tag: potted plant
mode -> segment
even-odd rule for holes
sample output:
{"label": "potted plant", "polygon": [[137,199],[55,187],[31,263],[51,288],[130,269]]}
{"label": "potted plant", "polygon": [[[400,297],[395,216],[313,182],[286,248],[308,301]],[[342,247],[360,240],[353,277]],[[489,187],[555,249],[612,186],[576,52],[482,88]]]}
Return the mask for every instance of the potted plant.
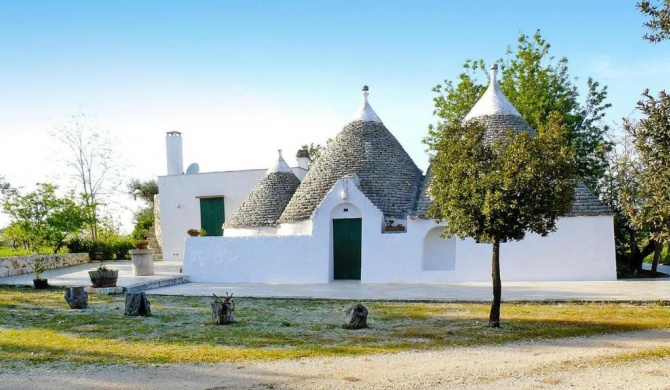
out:
{"label": "potted plant", "polygon": [[187,234],[192,237],[203,236],[207,235],[206,234],[206,231],[203,229],[198,229],[192,228],[187,230]]}
{"label": "potted plant", "polygon": [[34,275],[33,282],[35,289],[46,289],[48,286],[48,279],[42,277],[42,273],[47,270],[46,265],[42,259],[36,259],[34,266]]}
{"label": "potted plant", "polygon": [[118,270],[113,270],[107,269],[105,265],[100,265],[97,269],[93,271],[89,271],[89,274],[93,287],[115,287],[117,282],[118,276]]}
{"label": "potted plant", "polygon": [[144,239],[140,240],[137,240],[135,243],[135,248],[138,249],[143,250],[148,249],[148,244],[149,244],[148,240]]}

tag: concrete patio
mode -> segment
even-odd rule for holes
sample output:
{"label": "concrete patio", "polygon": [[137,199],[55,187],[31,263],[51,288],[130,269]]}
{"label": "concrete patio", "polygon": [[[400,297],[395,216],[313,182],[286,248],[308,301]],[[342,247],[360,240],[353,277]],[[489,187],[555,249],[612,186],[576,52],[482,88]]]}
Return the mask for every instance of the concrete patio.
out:
{"label": "concrete patio", "polygon": [[[118,286],[124,291],[145,291],[149,294],[167,295],[209,296],[213,294],[224,295],[227,291],[238,297],[276,298],[366,300],[452,301],[490,301],[492,293],[491,283],[485,282],[477,283],[393,284],[366,284],[354,281],[338,281],[330,283],[312,284],[276,284],[228,283],[224,284],[188,283],[188,276],[180,273],[181,262],[160,261],[154,262],[155,276],[133,276],[131,261],[104,261],[106,267],[119,270]],[[568,300],[591,301],[670,301],[670,278],[606,281],[536,282],[503,282],[502,296],[504,301],[561,301]],[[101,263],[96,262],[77,266],[46,271],[44,275],[52,286],[90,286],[88,271],[97,268]],[[32,274],[0,278],[0,285],[32,285]],[[670,274],[670,266],[659,266],[659,271]]]}

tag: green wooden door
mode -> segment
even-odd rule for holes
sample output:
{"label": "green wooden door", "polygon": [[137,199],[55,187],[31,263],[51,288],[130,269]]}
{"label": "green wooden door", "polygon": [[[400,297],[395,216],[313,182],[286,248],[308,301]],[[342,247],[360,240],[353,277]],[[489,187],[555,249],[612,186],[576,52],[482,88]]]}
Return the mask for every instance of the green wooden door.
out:
{"label": "green wooden door", "polygon": [[200,198],[200,205],[201,228],[205,230],[207,236],[223,236],[223,231],[222,226],[225,220],[224,199],[222,198]]}
{"label": "green wooden door", "polygon": [[362,220],[358,218],[356,219],[333,219],[333,243],[334,265],[334,279],[348,279],[361,280],[361,254]]}

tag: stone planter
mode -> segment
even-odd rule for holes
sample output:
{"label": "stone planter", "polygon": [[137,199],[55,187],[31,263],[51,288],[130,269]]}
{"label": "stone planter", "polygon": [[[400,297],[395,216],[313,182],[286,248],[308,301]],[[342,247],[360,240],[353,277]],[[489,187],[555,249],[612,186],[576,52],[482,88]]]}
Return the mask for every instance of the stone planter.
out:
{"label": "stone planter", "polygon": [[133,272],[134,276],[149,276],[154,275],[153,257],[154,251],[150,249],[137,249],[135,250],[130,250]]}
{"label": "stone planter", "polygon": [[118,270],[112,270],[102,271],[97,270],[93,271],[89,271],[89,274],[93,287],[115,287],[117,282],[118,276]]}

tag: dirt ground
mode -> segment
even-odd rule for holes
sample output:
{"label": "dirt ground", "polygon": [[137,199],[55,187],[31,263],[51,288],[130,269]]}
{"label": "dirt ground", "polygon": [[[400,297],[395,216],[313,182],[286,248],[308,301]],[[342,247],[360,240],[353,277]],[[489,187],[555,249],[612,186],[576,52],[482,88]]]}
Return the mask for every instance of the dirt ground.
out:
{"label": "dirt ground", "polygon": [[634,354],[657,349],[670,348],[670,329],[591,337],[516,343],[495,346],[456,348],[435,351],[339,358],[308,358],[296,360],[231,364],[136,366],[86,366],[78,368],[0,368],[0,388],[7,389],[219,389],[492,389],[670,389],[670,358],[654,359],[642,359]]}

